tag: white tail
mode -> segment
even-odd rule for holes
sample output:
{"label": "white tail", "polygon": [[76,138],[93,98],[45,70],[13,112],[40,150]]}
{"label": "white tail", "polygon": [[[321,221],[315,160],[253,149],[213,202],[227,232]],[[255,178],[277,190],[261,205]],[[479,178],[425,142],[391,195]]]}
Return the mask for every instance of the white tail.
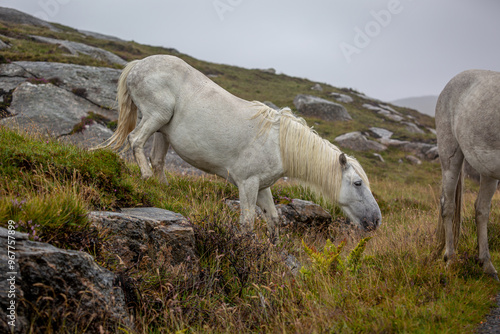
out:
{"label": "white tail", "polygon": [[116,130],[112,136],[104,143],[96,148],[105,148],[110,147],[115,151],[121,148],[124,144],[128,136],[136,126],[137,116],[137,108],[132,99],[127,88],[126,81],[129,74],[138,61],[138,60],[128,63],[127,65],[121,73],[118,84],[117,96],[119,111],[118,125]]}

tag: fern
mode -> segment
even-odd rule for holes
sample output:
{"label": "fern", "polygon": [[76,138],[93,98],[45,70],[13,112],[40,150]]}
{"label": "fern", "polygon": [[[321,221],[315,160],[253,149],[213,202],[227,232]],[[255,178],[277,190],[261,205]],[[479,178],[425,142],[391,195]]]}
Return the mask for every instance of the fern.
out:
{"label": "fern", "polygon": [[303,266],[300,271],[304,276],[309,277],[313,275],[313,273],[318,272],[324,275],[328,275],[343,274],[346,269],[353,273],[357,273],[363,261],[363,253],[366,247],[367,242],[372,238],[367,236],[367,238],[361,239],[357,246],[348,254],[345,264],[340,255],[346,243],[344,239],[337,247],[328,239],[322,252],[318,251],[313,247],[309,247],[302,239],[302,244],[306,253],[311,260],[312,264],[311,270],[306,268]]}

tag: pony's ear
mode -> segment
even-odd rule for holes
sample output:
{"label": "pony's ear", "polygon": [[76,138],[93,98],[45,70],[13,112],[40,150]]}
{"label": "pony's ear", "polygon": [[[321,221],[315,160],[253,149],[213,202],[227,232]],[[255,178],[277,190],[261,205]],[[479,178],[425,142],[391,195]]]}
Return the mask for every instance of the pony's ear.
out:
{"label": "pony's ear", "polygon": [[347,159],[345,154],[343,152],[339,157],[339,161],[342,168],[343,169],[345,169],[347,165]]}

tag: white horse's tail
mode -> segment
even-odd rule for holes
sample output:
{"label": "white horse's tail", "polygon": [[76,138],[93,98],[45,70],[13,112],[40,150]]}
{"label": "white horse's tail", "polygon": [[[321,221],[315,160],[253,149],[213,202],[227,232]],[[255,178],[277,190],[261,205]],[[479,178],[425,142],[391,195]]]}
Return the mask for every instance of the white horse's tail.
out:
{"label": "white horse's tail", "polygon": [[[454,248],[457,249],[460,233],[462,219],[461,215],[462,207],[462,199],[463,189],[464,175],[463,168],[461,168],[458,177],[458,181],[455,193],[455,210],[452,222],[452,226],[454,238]],[[436,233],[437,233],[437,243],[438,245],[436,255],[437,257],[441,256],[444,249],[446,240],[444,222],[442,216],[442,212],[443,208],[441,203],[439,210],[438,225]]]}
{"label": "white horse's tail", "polygon": [[123,146],[128,136],[136,126],[137,118],[137,107],[134,103],[127,88],[126,81],[129,74],[138,61],[136,60],[127,64],[127,65],[123,70],[120,76],[118,84],[117,95],[119,110],[119,115],[117,128],[113,135],[105,142],[96,148],[105,148],[110,147],[116,151]]}

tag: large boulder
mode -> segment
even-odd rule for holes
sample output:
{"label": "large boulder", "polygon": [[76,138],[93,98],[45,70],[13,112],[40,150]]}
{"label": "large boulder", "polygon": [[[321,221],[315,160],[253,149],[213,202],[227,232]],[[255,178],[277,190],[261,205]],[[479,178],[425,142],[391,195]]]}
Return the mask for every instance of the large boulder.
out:
{"label": "large boulder", "polygon": [[75,56],[82,54],[87,55],[95,59],[105,62],[110,65],[118,65],[125,66],[127,62],[118,56],[108,51],[81,43],[66,40],[62,40],[40,36],[32,35],[31,37],[35,40],[39,42],[53,44],[57,45],[61,48],[67,50],[71,54]]}
{"label": "large boulder", "polygon": [[[99,107],[85,99],[63,89],[51,84],[33,84],[26,82],[18,86],[12,94],[12,101],[10,105],[7,109],[12,116],[0,120],[0,124],[14,128],[18,127],[28,132],[37,131],[50,134],[57,137],[65,135],[71,135],[77,124],[82,122],[82,118],[89,116],[89,111],[98,114],[109,115],[109,111]],[[111,130],[107,133],[111,135]]]}
{"label": "large boulder", "polygon": [[[117,85],[121,70],[109,68],[46,62],[34,62],[20,61],[7,64],[0,64],[0,71],[1,83],[7,78],[12,80],[16,79],[24,81],[29,78],[46,79],[44,80],[54,79],[59,87],[68,91],[78,93],[97,106],[107,109],[112,109],[116,107]],[[117,112],[115,111],[115,118],[117,118]]]}
{"label": "large boulder", "polygon": [[[54,331],[100,333],[98,332],[115,332],[118,327],[132,327],[124,293],[115,274],[97,265],[89,254],[77,251],[60,249],[46,243],[30,241],[27,234],[0,228],[0,260],[3,265],[0,275],[0,290],[2,294],[0,301],[0,333],[10,333],[12,328],[17,333]],[[9,321],[14,321],[15,327],[9,325]],[[15,307],[15,317],[11,311]],[[8,245],[12,247],[8,253]]]}
{"label": "large boulder", "polygon": [[112,263],[125,268],[129,268],[135,265],[140,266],[153,266],[157,268],[164,268],[181,264],[197,264],[197,258],[195,254],[194,233],[192,224],[180,214],[157,208],[130,208],[115,212],[91,212],[88,216],[92,226],[97,229],[99,233],[106,236],[102,251],[107,258],[108,263]]}
{"label": "large boulder", "polygon": [[352,119],[348,112],[342,105],[317,97],[309,95],[304,95],[300,94],[295,97],[293,102],[297,109],[299,113],[305,116],[315,117],[321,119],[328,121],[347,121]]}
{"label": "large boulder", "polygon": [[342,147],[351,149],[357,151],[383,151],[388,148],[384,145],[379,143],[368,139],[360,132],[356,131],[357,132],[352,132],[344,134],[335,138],[334,141],[338,143]]}

